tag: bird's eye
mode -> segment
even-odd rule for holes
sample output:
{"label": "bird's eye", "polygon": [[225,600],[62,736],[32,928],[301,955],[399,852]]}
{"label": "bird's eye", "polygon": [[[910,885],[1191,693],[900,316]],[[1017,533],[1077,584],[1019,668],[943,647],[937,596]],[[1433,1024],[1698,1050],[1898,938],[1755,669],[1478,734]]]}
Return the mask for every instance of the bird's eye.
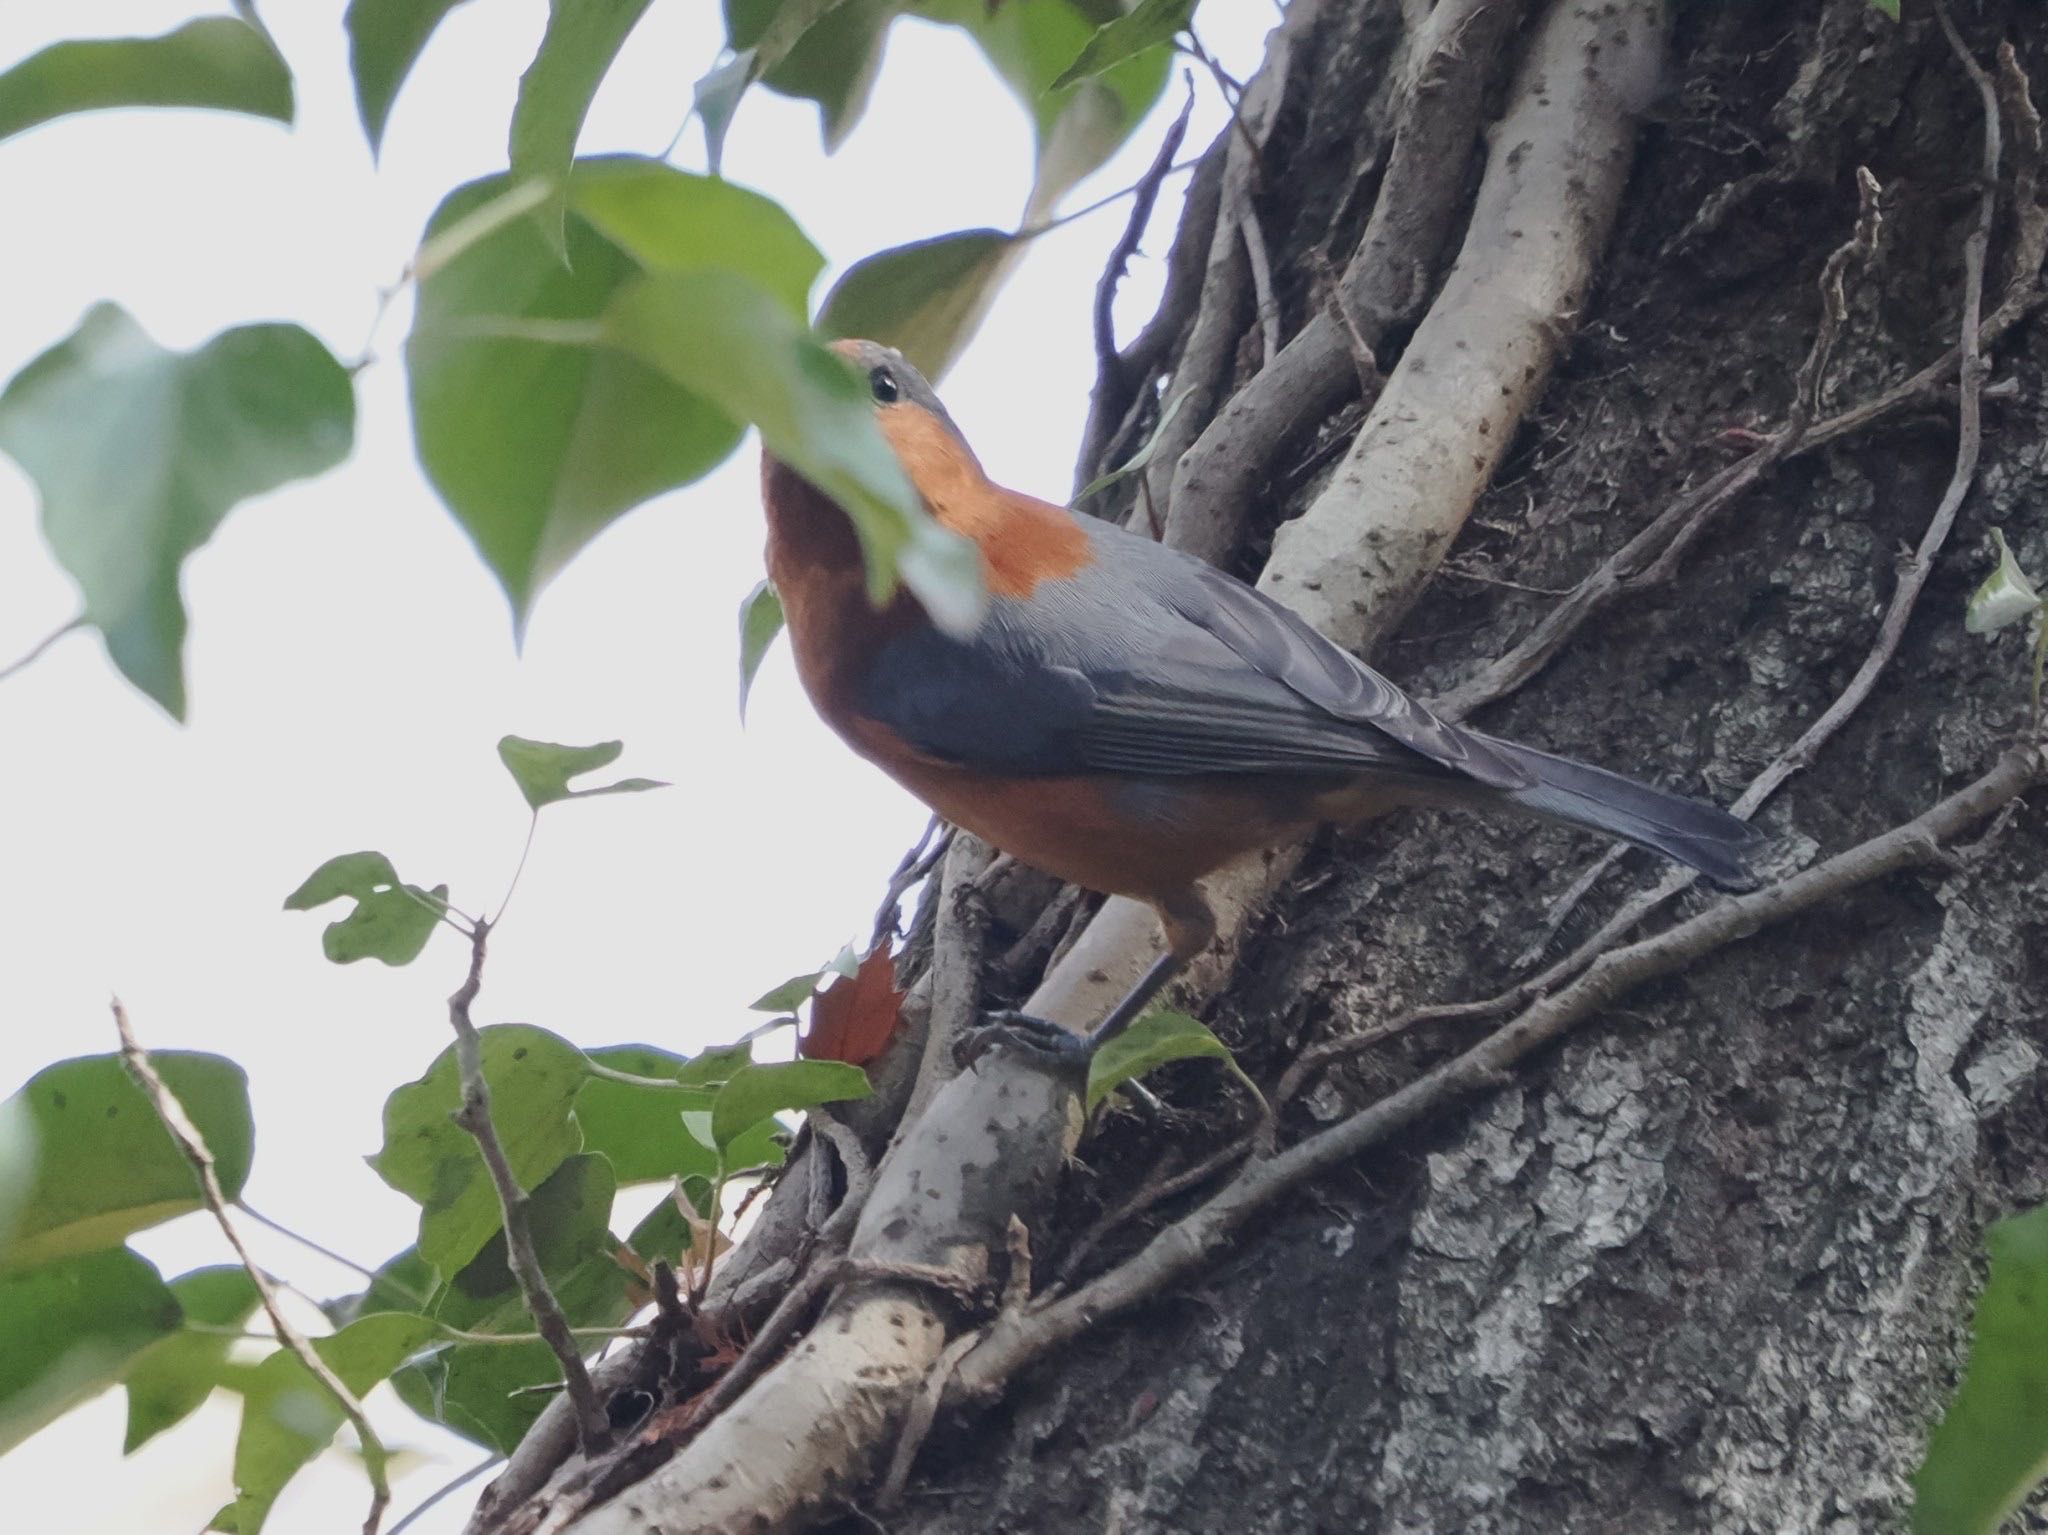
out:
{"label": "bird's eye", "polygon": [[901,398],[900,386],[886,367],[877,367],[870,372],[869,379],[871,393],[876,401],[883,404],[896,403]]}

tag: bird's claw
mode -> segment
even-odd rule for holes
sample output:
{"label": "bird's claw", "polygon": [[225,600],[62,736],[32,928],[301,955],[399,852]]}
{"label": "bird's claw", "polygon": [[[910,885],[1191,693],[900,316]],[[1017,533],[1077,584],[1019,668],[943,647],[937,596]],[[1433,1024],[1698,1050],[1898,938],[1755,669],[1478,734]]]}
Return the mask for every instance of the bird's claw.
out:
{"label": "bird's claw", "polygon": [[983,1024],[963,1034],[954,1046],[955,1065],[966,1071],[992,1050],[1007,1049],[1052,1074],[1073,1074],[1085,1080],[1094,1051],[1090,1040],[1050,1021],[1011,1009],[988,1014]]}

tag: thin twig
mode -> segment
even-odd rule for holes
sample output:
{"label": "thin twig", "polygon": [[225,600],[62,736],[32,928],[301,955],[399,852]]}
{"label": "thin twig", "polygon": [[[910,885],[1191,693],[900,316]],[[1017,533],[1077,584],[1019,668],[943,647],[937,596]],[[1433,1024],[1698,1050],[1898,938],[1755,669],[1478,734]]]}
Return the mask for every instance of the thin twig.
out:
{"label": "thin twig", "polygon": [[910,1403],[898,1435],[887,1472],[873,1499],[876,1510],[890,1512],[900,1504],[903,1492],[917,1456],[929,1434],[947,1386],[960,1359],[981,1342],[983,1331],[977,1328],[962,1333],[945,1346]]}
{"label": "thin twig", "polygon": [[0,681],[5,681],[24,669],[37,660],[67,635],[86,626],[88,622],[87,615],[80,613],[37,642],[23,655],[16,660],[0,667]]}
{"label": "thin twig", "polygon": [[494,1453],[476,1465],[462,1472],[429,1495],[411,1510],[391,1528],[387,1535],[400,1535],[438,1504],[502,1461],[505,1456]]}
{"label": "thin twig", "polygon": [[470,967],[464,982],[449,999],[450,1020],[456,1036],[456,1054],[462,1086],[462,1103],[452,1118],[474,1138],[497,1191],[503,1216],[508,1262],[537,1328],[559,1360],[565,1388],[575,1414],[579,1445],[587,1458],[602,1452],[611,1439],[608,1421],[564,1313],[546,1281],[527,1217],[527,1196],[514,1175],[490,1116],[490,1089],[484,1073],[480,1035],[469,1012],[479,991],[491,923],[479,918],[472,934]]}
{"label": "thin twig", "polygon": [[381,1287],[405,1302],[414,1310],[424,1313],[428,1310],[428,1301],[391,1275],[384,1274],[320,1243],[316,1240],[263,1214],[242,1199],[234,1201],[236,1208],[259,1224],[323,1257],[368,1279],[373,1287]]}
{"label": "thin twig", "polygon": [[[1979,214],[1964,243],[1964,287],[1956,355],[1959,421],[1958,441],[1951,475],[1911,561],[1901,571],[1877,634],[1856,673],[1818,718],[1751,781],[1730,811],[1746,821],[1794,775],[1804,770],[1868,699],[1902,641],[1909,620],[1974,478],[1981,451],[1983,288],[1989,240],[1996,213],[2002,142],[1999,103],[1991,78],[1969,54],[1942,4],[1935,9],[1950,45],[1978,91],[1984,113]],[[1831,256],[1822,277],[1823,319],[1806,366],[1802,368],[1793,413],[1784,430],[1794,448],[1818,404],[1826,356],[1847,314],[1842,279],[1850,261],[1868,259],[1880,230],[1876,184],[1867,171],[1858,171],[1863,204],[1855,236]],[[1696,881],[1691,871],[1672,871],[1648,893],[1633,900],[1549,975],[1577,970],[1656,909]],[[1544,934],[1523,960],[1545,951],[1581,900],[1625,851],[1617,846],[1577,879],[1548,916]],[[1673,549],[1667,549],[1649,570],[1672,563]]]}
{"label": "thin twig", "polygon": [[935,814],[927,823],[916,842],[903,856],[891,877],[875,915],[869,953],[897,935],[899,907],[903,898],[939,865],[956,834],[956,829]]}
{"label": "thin twig", "polygon": [[1254,292],[1255,314],[1259,322],[1262,343],[1261,368],[1269,364],[1283,346],[1280,309],[1275,294],[1270,255],[1250,188],[1246,186],[1239,208],[1239,228],[1243,239]]}
{"label": "thin twig", "polygon": [[360,1400],[284,1313],[276,1285],[254,1260],[232,1218],[210,1148],[135,1036],[119,998],[110,1003],[125,1065],[197,1176],[204,1201],[253,1284],[281,1345],[292,1353],[335,1402],[357,1434],[372,1492],[370,1508],[362,1526],[365,1535],[376,1535],[390,1498],[387,1451],[369,1420]]}
{"label": "thin twig", "polygon": [[1099,376],[1120,374],[1122,362],[1116,346],[1113,314],[1115,297],[1131,257],[1136,254],[1149,223],[1161,187],[1184,138],[1195,102],[1192,73],[1183,73],[1188,97],[1176,121],[1169,127],[1150,165],[1138,180],[1135,198],[1124,230],[1110,254],[1095,291],[1093,307],[1093,333]]}

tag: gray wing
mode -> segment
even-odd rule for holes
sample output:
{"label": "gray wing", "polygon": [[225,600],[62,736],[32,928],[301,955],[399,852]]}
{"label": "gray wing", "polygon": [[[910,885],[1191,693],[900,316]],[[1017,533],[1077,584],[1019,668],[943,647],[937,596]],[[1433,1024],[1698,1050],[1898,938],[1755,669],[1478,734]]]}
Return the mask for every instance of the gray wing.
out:
{"label": "gray wing", "polygon": [[1263,595],[1195,559],[1108,525],[1089,524],[1096,560],[1070,579],[1042,581],[1027,600],[995,599],[983,628],[963,641],[923,628],[885,644],[871,664],[861,698],[862,711],[929,755],[992,771],[1038,774],[1101,771],[1159,775],[1347,772],[1373,768],[1409,775],[1458,778],[1502,788],[1525,787],[1532,777],[1488,742],[1432,715],[1387,680]]}

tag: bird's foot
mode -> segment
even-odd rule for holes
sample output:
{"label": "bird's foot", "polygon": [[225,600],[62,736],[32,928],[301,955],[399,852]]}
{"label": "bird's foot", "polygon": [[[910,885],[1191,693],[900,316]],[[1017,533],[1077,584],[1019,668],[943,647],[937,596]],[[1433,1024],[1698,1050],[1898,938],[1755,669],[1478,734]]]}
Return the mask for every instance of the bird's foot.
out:
{"label": "bird's foot", "polygon": [[1038,1067],[1056,1075],[1071,1074],[1085,1081],[1094,1051],[1094,1042],[1051,1021],[1010,1009],[988,1014],[983,1024],[963,1034],[954,1046],[955,1063],[965,1071],[992,1050],[1006,1049],[1021,1055]]}

